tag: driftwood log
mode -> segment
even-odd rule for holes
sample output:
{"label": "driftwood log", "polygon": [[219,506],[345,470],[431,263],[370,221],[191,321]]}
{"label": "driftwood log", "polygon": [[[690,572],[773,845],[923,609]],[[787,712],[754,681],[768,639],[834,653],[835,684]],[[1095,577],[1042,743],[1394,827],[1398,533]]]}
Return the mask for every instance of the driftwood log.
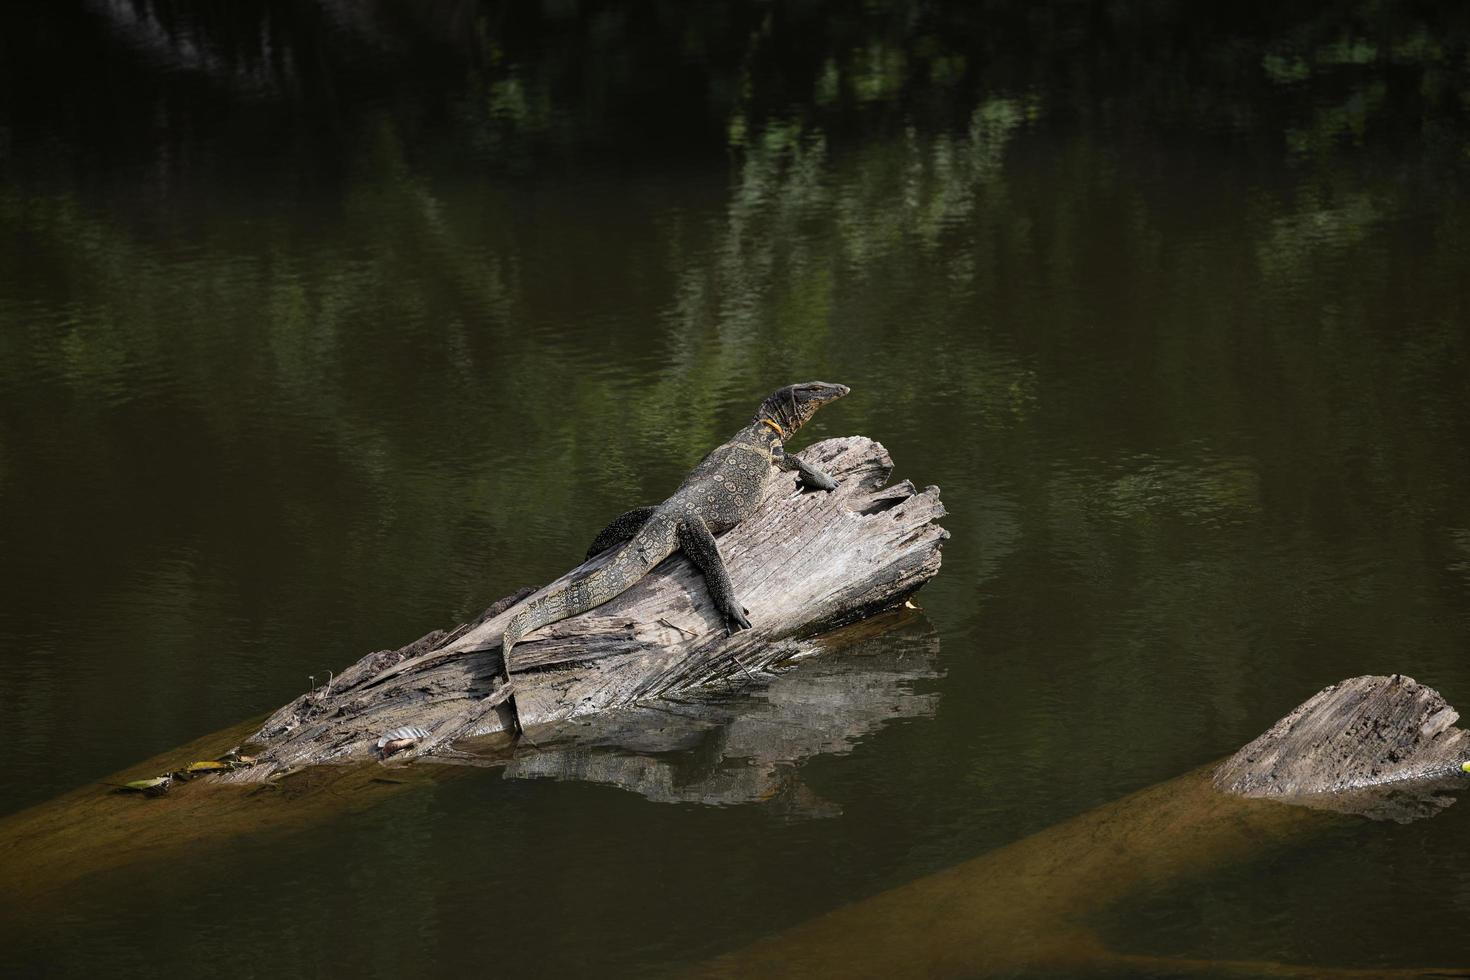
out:
{"label": "driftwood log", "polygon": [[[757,513],[719,540],[735,589],[751,612],[752,629],[729,635],[697,570],[678,554],[613,602],[535,633],[517,645],[511,667],[522,722],[534,744],[540,727],[776,670],[802,650],[798,640],[901,604],[937,572],[946,531],[933,522],[944,514],[936,486],[920,491],[907,481],[887,486],[893,463],[882,445],[860,436],[822,441],[799,455],[839,480],[835,492],[803,491],[792,473],[773,480]],[[509,710],[497,696],[501,674],[500,636],[518,602],[534,594],[527,590],[494,603],[480,618],[449,631],[436,631],[399,650],[373,653],[272,715],[249,742],[258,765],[221,779],[255,782],[315,764],[360,762],[390,755],[395,762],[497,751],[508,742]],[[599,565],[604,554],[550,584]]]}

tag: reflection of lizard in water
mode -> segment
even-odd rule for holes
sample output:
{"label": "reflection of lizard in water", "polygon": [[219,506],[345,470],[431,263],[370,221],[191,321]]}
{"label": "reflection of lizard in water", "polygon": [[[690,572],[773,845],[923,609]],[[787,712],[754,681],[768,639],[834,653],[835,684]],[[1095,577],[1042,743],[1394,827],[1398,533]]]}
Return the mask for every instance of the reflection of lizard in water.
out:
{"label": "reflection of lizard in water", "polygon": [[596,536],[587,557],[615,547],[619,548],[602,566],[526,603],[505,628],[503,639],[504,696],[512,712],[514,732],[520,733],[521,725],[510,676],[510,655],[515,643],[536,629],[590,610],[625,592],[676,550],[682,550],[704,575],[716,607],[733,630],[749,629],[748,612],[737,599],[714,535],[730,530],[757,510],[766,485],[777,469],[798,472],[804,484],[815,489],[832,490],[837,486],[830,476],[784,452],[784,442],[809,420],[822,405],[848,394],[848,387],[838,384],[811,382],[785,387],[767,397],[750,423],[709,454],[691,472],[672,496],[657,506],[636,508],[618,517]]}

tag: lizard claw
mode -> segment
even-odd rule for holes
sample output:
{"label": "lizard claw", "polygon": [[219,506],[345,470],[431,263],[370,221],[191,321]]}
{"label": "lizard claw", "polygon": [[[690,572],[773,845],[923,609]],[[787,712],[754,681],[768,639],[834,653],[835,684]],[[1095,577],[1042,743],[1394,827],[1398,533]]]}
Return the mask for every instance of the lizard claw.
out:
{"label": "lizard claw", "polygon": [[725,611],[729,633],[732,634],[741,630],[750,629],[751,625],[747,617],[749,611],[743,607],[729,609]]}

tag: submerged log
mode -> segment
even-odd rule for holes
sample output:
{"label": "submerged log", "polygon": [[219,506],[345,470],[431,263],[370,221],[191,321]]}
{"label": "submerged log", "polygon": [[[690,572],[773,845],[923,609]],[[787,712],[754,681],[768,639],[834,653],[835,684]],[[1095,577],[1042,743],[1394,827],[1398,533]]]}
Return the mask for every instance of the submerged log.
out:
{"label": "submerged log", "polygon": [[[1150,956],[1111,949],[1088,924],[1111,906],[1215,869],[1261,858],[1290,842],[1342,824],[1344,812],[1398,820],[1433,815],[1454,799],[1443,795],[1446,786],[1464,787],[1470,732],[1452,727],[1457,715],[1437,692],[1400,675],[1349,679],[1314,696],[1226,761],[1145,789],[966,862],[824,915],[696,968],[699,976],[868,977],[964,977],[1018,974],[1136,976],[1372,976],[1470,975],[1466,970],[1364,969]],[[1428,805],[1401,805],[1405,795],[1421,799],[1426,792],[1437,799]]]}
{"label": "submerged log", "polygon": [[[803,491],[794,472],[774,478],[757,512],[719,540],[735,589],[749,609],[753,628],[729,636],[699,572],[677,554],[617,599],[591,611],[538,631],[517,644],[511,665],[521,722],[534,742],[537,728],[779,668],[800,649],[795,640],[901,604],[938,571],[945,531],[933,522],[944,514],[936,486],[920,491],[907,481],[887,486],[893,463],[882,445],[859,436],[817,442],[800,455],[838,480],[835,492]],[[436,631],[397,651],[373,653],[339,674],[329,685],[302,696],[272,715],[250,741],[261,764],[223,779],[254,782],[309,765],[358,762],[390,754],[395,762],[454,754],[469,746],[483,752],[507,743],[511,715],[500,691],[502,631],[527,590],[499,601],[477,620],[448,631]],[[548,590],[606,560],[604,554],[546,586]]]}

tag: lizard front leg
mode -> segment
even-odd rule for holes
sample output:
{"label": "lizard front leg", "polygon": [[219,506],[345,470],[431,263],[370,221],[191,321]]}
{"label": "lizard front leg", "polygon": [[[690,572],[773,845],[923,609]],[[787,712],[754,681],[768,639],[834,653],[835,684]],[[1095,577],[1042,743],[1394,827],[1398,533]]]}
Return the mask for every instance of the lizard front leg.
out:
{"label": "lizard front leg", "polygon": [[716,607],[726,619],[730,632],[752,628],[744,608],[735,596],[727,569],[719,553],[715,539],[702,517],[695,515],[680,522],[677,529],[678,546],[702,572]]}
{"label": "lizard front leg", "polygon": [[837,488],[838,484],[831,476],[796,457],[782,452],[775,460],[778,467],[785,471],[797,471],[803,484],[810,488],[825,491],[831,491]]}

